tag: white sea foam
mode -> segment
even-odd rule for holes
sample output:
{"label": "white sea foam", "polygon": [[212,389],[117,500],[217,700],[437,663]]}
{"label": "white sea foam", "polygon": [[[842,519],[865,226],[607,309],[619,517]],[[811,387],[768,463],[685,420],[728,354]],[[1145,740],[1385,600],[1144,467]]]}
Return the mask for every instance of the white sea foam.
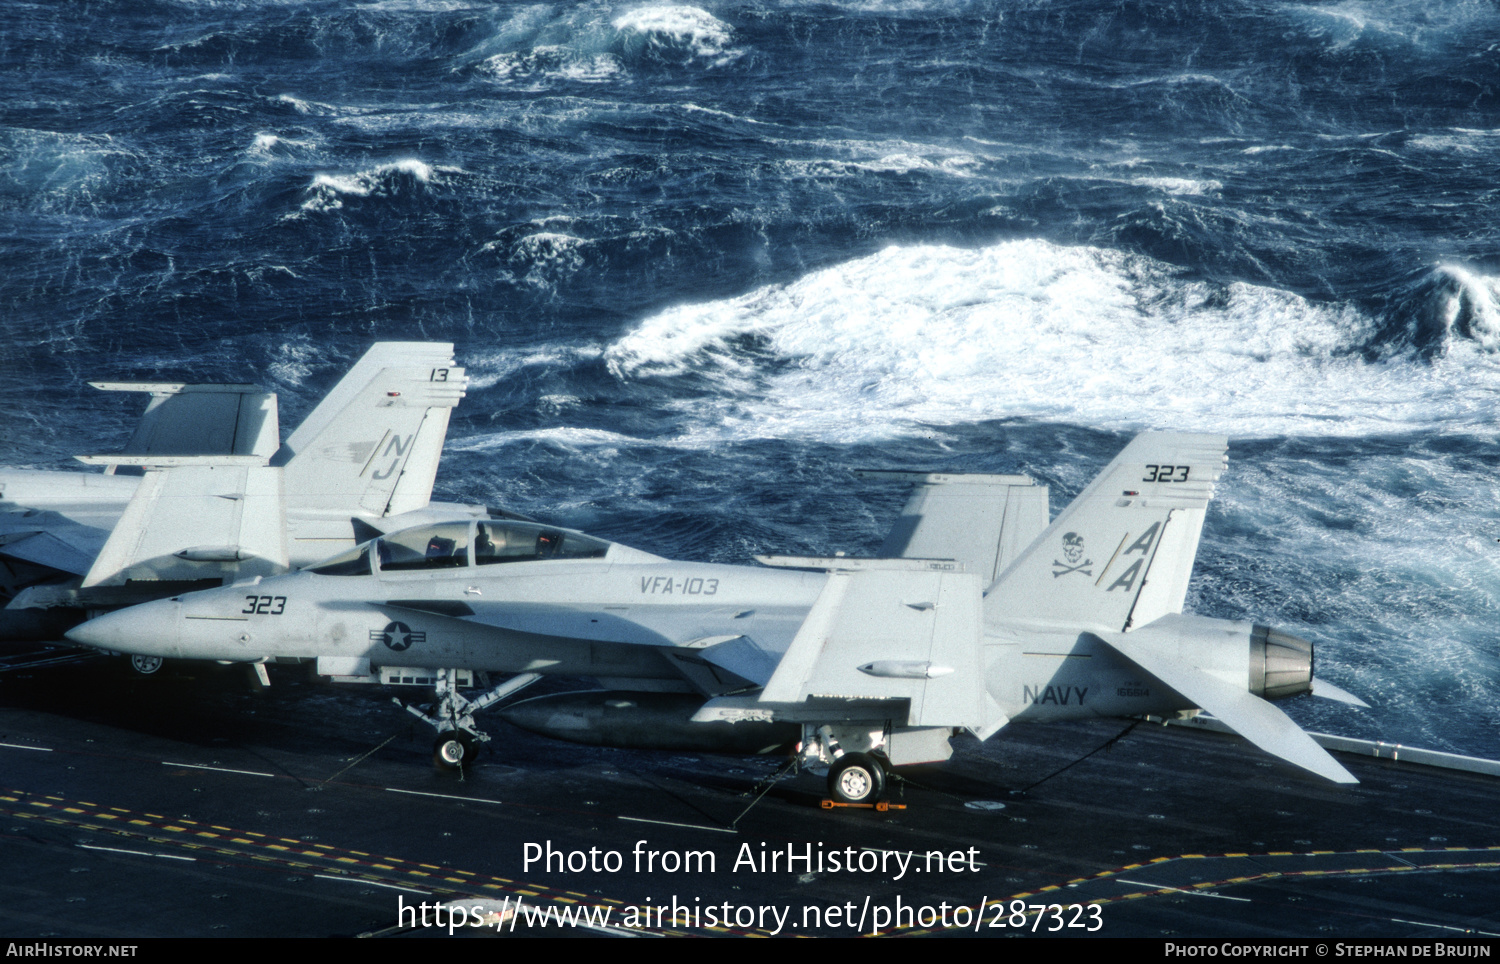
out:
{"label": "white sea foam", "polygon": [[476,452],[491,451],[506,445],[527,442],[548,442],[567,448],[629,447],[648,443],[643,440],[606,430],[565,427],[548,428],[469,436],[449,443],[447,449],[454,452]]}
{"label": "white sea foam", "polygon": [[525,368],[564,368],[584,363],[598,358],[601,350],[596,347],[551,345],[529,349],[488,352],[480,351],[466,352],[464,360],[472,391],[479,391],[496,385]]}
{"label": "white sea foam", "polygon": [[736,60],[744,52],[732,45],[732,28],[700,7],[662,2],[624,8],[590,4],[573,8],[527,6],[510,15],[494,37],[464,57],[498,82],[540,89],[557,82],[600,84],[612,82],[627,75],[632,66],[644,60],[684,66],[719,67]]}
{"label": "white sea foam", "polygon": [[259,132],[254,136],[249,151],[252,155],[270,156],[285,155],[297,151],[312,149],[316,146],[312,141],[292,138],[266,132]]}
{"label": "white sea foam", "polygon": [[1452,333],[1461,320],[1463,329],[1458,334],[1491,351],[1500,351],[1500,288],[1500,279],[1486,277],[1463,267],[1454,265],[1439,265],[1435,273],[1439,278],[1448,282],[1443,288],[1443,300],[1440,306],[1446,331]]}
{"label": "white sea foam", "polygon": [[634,8],[616,16],[611,23],[621,34],[628,48],[635,39],[639,38],[657,46],[668,45],[714,65],[722,65],[738,57],[741,52],[731,47],[731,30],[727,25],[706,11],[697,7],[673,4],[654,4]]}
{"label": "white sea foam", "polygon": [[269,373],[279,383],[291,386],[301,386],[310,375],[321,359],[322,353],[320,347],[300,338],[295,341],[285,342],[278,347],[275,357],[269,365]]}
{"label": "white sea foam", "polygon": [[374,166],[351,174],[319,173],[308,187],[309,196],[302,205],[304,211],[328,211],[343,207],[341,196],[367,197],[390,189],[392,175],[400,174],[409,176],[424,184],[432,181],[436,173],[462,173],[460,168],[430,165],[413,157]]}
{"label": "white sea foam", "polygon": [[1045,418],[1122,428],[1156,427],[1261,434],[1359,434],[1492,421],[1500,398],[1500,362],[1472,341],[1459,340],[1431,363],[1404,357],[1371,363],[1359,353],[1372,331],[1371,321],[1350,306],[1313,303],[1286,291],[1240,283],[1218,286],[1188,279],[1170,265],[1113,251],[1023,239],[970,250],[930,245],[891,249],[734,299],[673,308],[647,319],[607,348],[605,360],[622,380],[692,374],[717,380],[723,388],[716,431],[729,436],[805,436],[848,441],[928,431],[931,427],[1007,417]]}
{"label": "white sea foam", "polygon": [[1129,183],[1153,188],[1175,196],[1189,196],[1204,195],[1222,190],[1223,183],[1215,179],[1198,179],[1167,177],[1144,177],[1131,179]]}

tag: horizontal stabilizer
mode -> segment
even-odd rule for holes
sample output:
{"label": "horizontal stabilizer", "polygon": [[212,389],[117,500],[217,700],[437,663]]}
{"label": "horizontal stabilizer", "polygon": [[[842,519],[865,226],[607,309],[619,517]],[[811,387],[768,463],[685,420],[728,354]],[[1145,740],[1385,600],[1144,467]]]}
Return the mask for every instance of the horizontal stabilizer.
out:
{"label": "horizontal stabilizer", "polygon": [[1211,713],[1240,735],[1264,751],[1335,783],[1351,784],[1359,782],[1291,719],[1270,703],[1231,683],[1185,662],[1177,648],[1154,645],[1144,634],[1124,633],[1101,636],[1109,645],[1193,704]]}
{"label": "horizontal stabilizer", "polygon": [[1369,704],[1353,694],[1325,680],[1315,677],[1312,680],[1312,695],[1319,697],[1333,700],[1361,708],[1370,709]]}

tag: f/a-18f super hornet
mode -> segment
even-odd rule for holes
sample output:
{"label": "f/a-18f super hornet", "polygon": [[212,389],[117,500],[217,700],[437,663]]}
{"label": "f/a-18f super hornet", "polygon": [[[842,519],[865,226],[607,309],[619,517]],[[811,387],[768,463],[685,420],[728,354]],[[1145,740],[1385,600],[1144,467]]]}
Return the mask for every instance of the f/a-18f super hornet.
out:
{"label": "f/a-18f super hornet", "polygon": [[[431,713],[408,707],[438,729],[437,758],[453,766],[468,760],[485,738],[472,714],[542,673],[597,678],[607,690],[545,697],[510,705],[505,718],[544,734],[592,744],[755,751],[797,744],[805,763],[828,765],[830,793],[856,803],[881,795],[888,767],[948,759],[951,735],[964,728],[984,740],[1011,722],[1208,711],[1265,751],[1337,783],[1356,782],[1345,769],[1269,701],[1324,688],[1313,679],[1311,643],[1260,625],[1181,613],[1207,505],[1226,463],[1227,439],[1206,435],[1146,434],[1137,437],[1055,521],[1047,525],[1047,491],[1024,476],[923,475],[878,558],[758,556],[763,568],[677,562],[561,528],[501,519],[440,523],[383,535],[302,572],[152,602],[95,619],[69,633],[76,642],[122,652],[227,661],[314,660],[321,675],[350,680],[436,679],[441,699]],[[463,670],[518,674],[475,701],[460,696],[454,681]]]}
{"label": "f/a-18f super hornet", "polygon": [[[0,470],[0,598],[9,603],[0,613],[0,641],[52,640],[93,612],[310,564],[384,531],[441,520],[489,515],[483,508],[429,502],[451,410],[463,396],[467,382],[449,344],[381,343],[374,345],[285,441],[280,443],[276,395],[252,385],[93,383],[97,389],[148,392],[152,399],[122,454],[78,457],[105,473]],[[272,502],[276,524],[262,524],[268,513],[254,505]],[[149,671],[160,663],[142,657],[135,665]]]}

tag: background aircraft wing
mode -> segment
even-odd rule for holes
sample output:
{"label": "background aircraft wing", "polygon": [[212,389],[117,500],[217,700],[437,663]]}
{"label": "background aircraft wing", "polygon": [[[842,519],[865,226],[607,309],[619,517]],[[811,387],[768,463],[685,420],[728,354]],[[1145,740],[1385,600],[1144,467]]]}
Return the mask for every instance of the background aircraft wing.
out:
{"label": "background aircraft wing", "polygon": [[287,570],[287,547],[282,470],[255,463],[264,461],[254,456],[206,456],[198,457],[104,457],[111,461],[141,462],[148,468],[126,509],[85,578],[82,587],[122,585],[129,581],[212,580],[276,574]]}
{"label": "background aircraft wing", "polygon": [[0,513],[0,556],[64,573],[79,575],[86,574],[108,537],[104,530],[76,523],[57,513],[48,511]]}
{"label": "background aircraft wing", "polygon": [[954,559],[967,571],[977,576],[986,588],[1046,528],[1048,521],[1048,489],[1023,475],[995,475],[862,471],[856,474],[869,478],[899,479],[916,485],[878,554],[886,558]]}
{"label": "background aircraft wing", "polygon": [[256,455],[268,459],[280,445],[279,424],[276,395],[254,385],[90,382],[94,388],[107,391],[150,392],[151,399],[122,455]]}
{"label": "background aircraft wing", "polygon": [[1207,506],[1227,462],[1227,439],[1221,436],[1172,433],[1144,433],[1133,440],[1001,576],[986,598],[986,612],[997,619],[1097,626],[1107,631],[1129,630],[1167,614],[1181,612]]}

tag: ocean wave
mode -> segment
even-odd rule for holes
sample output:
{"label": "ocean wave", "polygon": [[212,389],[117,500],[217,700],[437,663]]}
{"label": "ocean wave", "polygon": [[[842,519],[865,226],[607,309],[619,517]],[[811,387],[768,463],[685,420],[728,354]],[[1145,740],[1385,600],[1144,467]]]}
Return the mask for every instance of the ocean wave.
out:
{"label": "ocean wave", "polygon": [[697,7],[673,4],[655,4],[634,8],[615,17],[612,22],[619,34],[623,50],[630,59],[652,59],[673,63],[699,62],[713,66],[722,66],[739,57],[743,53],[731,46],[732,37],[730,28],[711,14]]}
{"label": "ocean wave", "polygon": [[543,429],[530,429],[470,436],[448,443],[447,450],[454,452],[488,452],[513,444],[543,442],[569,449],[608,447],[631,447],[643,445],[659,445],[657,441],[647,441],[607,430],[571,427],[556,427]]}
{"label": "ocean wave", "polygon": [[96,202],[111,192],[118,179],[117,168],[145,163],[145,157],[129,147],[127,142],[107,134],[77,134],[14,128],[0,129],[0,150],[10,158],[0,173],[0,197],[7,195],[20,199],[35,211],[67,210],[76,205]]}
{"label": "ocean wave", "polygon": [[[1500,368],[1482,351],[1457,352],[1437,367],[1412,356],[1371,361],[1363,354],[1375,327],[1370,317],[1349,305],[1316,303],[1286,291],[1242,283],[1212,284],[1151,258],[1029,239],[970,249],[926,245],[895,248],[730,300],[672,308],[647,319],[606,348],[608,370],[623,381],[692,375],[716,381],[723,394],[719,428],[728,435],[787,434],[851,441],[997,418],[1026,417],[1126,428],[1159,427],[1221,431],[1242,435],[1290,433],[1343,435],[1493,419],[1500,393]],[[1493,306],[1472,312],[1470,349],[1486,346]],[[1464,371],[1463,388],[1452,378],[1454,367]]]}
{"label": "ocean wave", "polygon": [[1371,342],[1372,352],[1379,355],[1409,352],[1431,359],[1471,345],[1488,352],[1500,351],[1500,280],[1457,265],[1440,264],[1419,273],[1394,292],[1384,313],[1385,320],[1381,331]]}
{"label": "ocean wave", "polygon": [[478,71],[501,83],[543,86],[557,82],[604,84],[628,76],[632,68],[720,68],[740,58],[744,51],[733,45],[733,31],[728,25],[700,7],[659,2],[622,9],[604,5],[590,4],[560,12],[554,7],[530,6],[511,15],[488,42],[464,57],[476,61]]}
{"label": "ocean wave", "polygon": [[307,189],[308,197],[301,206],[304,211],[324,212],[342,208],[344,197],[362,197],[391,195],[399,192],[403,183],[428,184],[438,173],[451,174],[463,173],[461,169],[455,167],[430,165],[417,159],[407,158],[374,166],[348,174],[321,173],[316,175]]}

